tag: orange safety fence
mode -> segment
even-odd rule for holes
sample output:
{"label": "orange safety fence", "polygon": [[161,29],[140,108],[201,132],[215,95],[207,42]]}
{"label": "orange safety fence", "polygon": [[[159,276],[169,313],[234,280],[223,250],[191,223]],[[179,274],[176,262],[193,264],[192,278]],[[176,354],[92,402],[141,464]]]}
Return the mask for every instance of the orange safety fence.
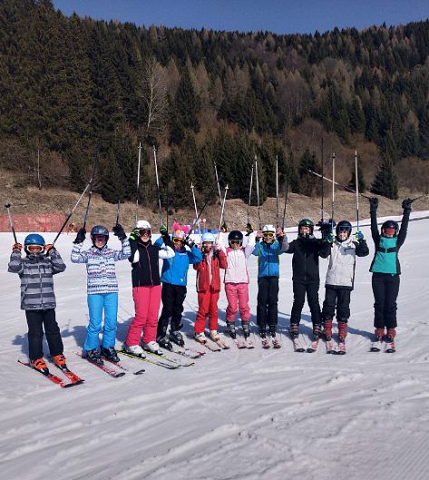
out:
{"label": "orange safety fence", "polygon": [[[13,214],[12,218],[14,223],[15,231],[20,232],[58,232],[62,226],[66,218],[65,214],[57,213],[51,214]],[[11,231],[8,215],[4,214],[0,216],[0,231]],[[67,232],[69,228],[65,227],[65,232]]]}

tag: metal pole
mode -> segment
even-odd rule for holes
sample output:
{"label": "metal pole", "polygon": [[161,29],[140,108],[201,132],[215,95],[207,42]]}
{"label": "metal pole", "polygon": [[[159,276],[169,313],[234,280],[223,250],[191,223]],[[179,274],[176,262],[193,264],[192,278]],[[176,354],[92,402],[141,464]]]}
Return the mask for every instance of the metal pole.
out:
{"label": "metal pole", "polygon": [[12,218],[10,209],[11,205],[12,204],[8,203],[4,205],[7,210],[7,214],[8,214],[9,221],[13,235],[15,243],[15,244],[18,243],[15,230],[14,225]]}
{"label": "metal pole", "polygon": [[332,153],[332,174],[333,178],[332,185],[332,203],[331,222],[331,230],[333,233],[334,221],[334,214],[335,194],[335,153]]}
{"label": "metal pole", "polygon": [[321,143],[321,153],[322,167],[321,186],[321,223],[325,222],[324,221],[324,181],[323,183],[324,175],[324,140],[322,136]]}
{"label": "metal pole", "polygon": [[286,213],[287,205],[288,189],[288,185],[286,180],[284,188],[284,207],[282,223],[282,230],[284,230],[285,226]]}
{"label": "metal pole", "polygon": [[[349,187],[339,183],[335,181],[334,184],[342,188],[347,191],[352,192],[350,193],[355,193],[355,190]],[[308,172],[312,174],[321,178],[323,176],[322,175],[310,169],[308,169]],[[369,196],[365,195],[366,194],[359,193],[359,196],[365,198],[369,200],[370,198]],[[332,183],[333,181],[334,180],[327,178],[329,177],[323,177],[323,179],[327,181]]]}
{"label": "metal pole", "polygon": [[197,208],[196,199],[194,189],[195,188],[192,183],[191,186],[191,188],[193,199],[195,211],[196,218],[198,222],[198,227],[201,234],[200,222],[198,220],[199,216]]}
{"label": "metal pole", "polygon": [[214,162],[214,165],[216,178],[218,193],[220,206],[222,206],[222,197],[220,185],[218,173],[217,166],[216,162]]}
{"label": "metal pole", "polygon": [[278,155],[276,155],[275,169],[276,173],[276,227],[279,227],[279,180],[278,161]]}
{"label": "metal pole", "polygon": [[260,199],[259,182],[258,167],[257,158],[255,154],[255,168],[256,184],[257,202],[258,218],[259,224],[259,228],[260,230],[262,225],[261,221],[260,204]]}
{"label": "metal pole", "polygon": [[220,220],[219,227],[219,232],[220,232],[223,222],[224,217],[224,213],[225,205],[227,195],[228,187],[228,183],[225,188],[225,191],[222,203],[221,210]]}
{"label": "metal pole", "polygon": [[252,194],[253,180],[254,164],[252,162],[251,172],[250,183],[249,192],[249,196],[247,214],[247,223],[249,226],[250,222],[250,214],[251,198]]}
{"label": "metal pole", "polygon": [[118,199],[117,206],[117,212],[116,221],[115,225],[117,226],[119,224],[120,212],[120,205],[121,201],[122,200]]}
{"label": "metal pole", "polygon": [[156,178],[157,187],[158,199],[159,215],[160,217],[161,225],[163,225],[162,206],[161,201],[160,186],[159,181],[158,170],[156,152],[156,148],[157,147],[153,146],[153,151],[155,168]]}
{"label": "metal pole", "polygon": [[356,221],[357,231],[361,230],[360,229],[359,220],[359,189],[358,168],[358,157],[357,150],[355,150],[355,180],[356,200]]}

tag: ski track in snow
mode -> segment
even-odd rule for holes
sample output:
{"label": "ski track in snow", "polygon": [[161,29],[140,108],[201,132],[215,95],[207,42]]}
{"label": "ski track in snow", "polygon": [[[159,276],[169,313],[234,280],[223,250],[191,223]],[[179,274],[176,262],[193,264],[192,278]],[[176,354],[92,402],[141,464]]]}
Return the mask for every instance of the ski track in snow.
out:
{"label": "ski track in snow", "polygon": [[[398,308],[397,353],[369,353],[373,316],[373,300],[369,267],[374,250],[368,227],[363,229],[371,250],[370,257],[358,260],[355,290],[352,295],[350,326],[345,356],[326,355],[325,345],[321,341],[316,353],[295,353],[287,334],[292,297],[291,256],[282,255],[279,303],[279,332],[283,347],[279,350],[262,350],[258,336],[253,336],[255,350],[239,350],[231,344],[231,350],[207,354],[196,360],[194,366],[170,371],[141,361],[125,358],[122,362],[133,371],[143,368],[147,371],[139,377],[129,373],[118,379],[112,378],[73,354],[82,348],[88,318],[85,287],[86,273],[84,266],[71,264],[69,260],[73,237],[62,234],[57,245],[67,264],[67,271],[55,277],[58,321],[60,325],[70,368],[86,380],[85,384],[64,390],[15,362],[27,354],[25,315],[19,309],[19,278],[6,272],[12,238],[10,234],[0,234],[2,264],[0,292],[2,327],[0,336],[2,383],[0,396],[2,435],[0,439],[0,466],[2,477],[12,480],[41,480],[53,475],[64,480],[163,480],[167,479],[220,480],[292,479],[319,480],[332,479],[367,480],[426,479],[429,462],[426,454],[429,414],[429,392],[427,387],[429,322],[425,314],[429,309],[427,232],[429,219],[410,223],[406,242],[400,253],[402,272]],[[120,297],[117,346],[121,346],[134,311],[131,292],[129,263],[117,263]],[[194,271],[190,269],[184,316],[184,332],[191,331],[197,308]],[[252,322],[256,323],[256,257],[249,260]],[[303,345],[310,343],[311,324],[307,304],[303,311],[301,338]],[[220,330],[224,327],[226,299],[223,291],[219,304]],[[321,302],[324,296],[323,282],[327,261],[321,260]],[[195,342],[188,338],[187,345],[197,348]],[[117,240],[111,237],[110,244],[118,246]],[[52,372],[61,377],[60,372],[52,366]],[[55,234],[45,234],[47,241]]]}

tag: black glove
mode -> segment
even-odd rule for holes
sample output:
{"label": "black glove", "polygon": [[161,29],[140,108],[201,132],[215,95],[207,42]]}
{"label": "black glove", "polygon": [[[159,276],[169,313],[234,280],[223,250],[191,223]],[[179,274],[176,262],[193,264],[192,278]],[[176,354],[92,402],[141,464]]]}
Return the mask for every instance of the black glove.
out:
{"label": "black glove", "polygon": [[191,248],[193,248],[195,244],[195,243],[190,236],[186,236],[188,237],[185,237],[184,241],[185,245],[186,245]]}
{"label": "black glove", "polygon": [[115,225],[112,230],[114,235],[117,236],[120,241],[122,241],[126,239],[126,234],[122,226],[119,223]]}
{"label": "black glove", "polygon": [[80,228],[75,239],[73,243],[76,244],[78,244],[83,243],[86,237],[86,230],[83,226],[82,228]]}
{"label": "black glove", "polygon": [[218,258],[219,260],[219,255],[220,251],[219,249],[213,249],[212,256],[213,254],[213,258]]}
{"label": "black glove", "polygon": [[377,197],[371,197],[370,199],[369,197],[370,207],[370,212],[374,211],[375,212],[377,210],[379,201]]}
{"label": "black glove", "polygon": [[247,223],[246,228],[246,236],[249,236],[252,232],[253,234],[253,229],[251,224],[249,223]]}
{"label": "black glove", "polygon": [[407,198],[408,199],[404,199],[402,203],[402,207],[405,213],[406,212],[411,212],[412,204],[413,201],[411,199]]}
{"label": "black glove", "polygon": [[319,222],[321,235],[322,235],[322,239],[326,239],[331,232],[331,228],[332,226],[330,222],[323,221],[324,222],[320,221],[322,222]]}
{"label": "black glove", "polygon": [[221,227],[221,231],[224,233],[228,232],[228,228],[226,222],[224,221]]}

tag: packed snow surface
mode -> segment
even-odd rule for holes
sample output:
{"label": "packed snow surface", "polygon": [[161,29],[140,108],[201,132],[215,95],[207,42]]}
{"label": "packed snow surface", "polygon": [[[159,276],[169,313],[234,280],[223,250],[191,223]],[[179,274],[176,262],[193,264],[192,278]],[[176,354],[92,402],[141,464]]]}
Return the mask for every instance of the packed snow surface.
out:
{"label": "packed snow surface", "polygon": [[[84,266],[72,264],[69,259],[74,236],[62,235],[56,245],[67,264],[67,270],[55,277],[58,321],[62,331],[69,367],[86,380],[84,384],[68,389],[62,389],[16,362],[27,355],[26,323],[24,314],[19,308],[19,277],[6,271],[13,235],[0,233],[1,257],[0,288],[1,302],[0,365],[2,380],[0,395],[1,406],[0,471],[4,480],[72,479],[159,480],[173,479],[254,480],[280,478],[284,479],[413,480],[428,478],[429,404],[428,376],[429,372],[429,285],[428,212],[423,212],[422,219],[410,222],[407,239],[400,253],[402,272],[398,306],[397,353],[369,353],[370,336],[373,331],[373,298],[369,268],[374,250],[368,226],[362,228],[370,246],[370,257],[358,259],[355,290],[352,296],[347,356],[327,355],[322,341],[316,353],[294,353],[287,331],[292,301],[291,255],[282,255],[279,303],[279,330],[283,345],[280,350],[262,350],[258,336],[253,334],[255,350],[239,350],[235,347],[219,353],[208,352],[191,367],[169,370],[126,357],[123,362],[133,369],[146,368],[142,376],[128,374],[115,380],[77,356],[83,345],[88,317],[86,299],[86,271]],[[117,264],[120,293],[117,346],[121,347],[134,312],[131,291],[130,264],[125,261]],[[194,271],[190,270],[183,331],[191,333],[197,307]],[[256,332],[257,262],[253,255],[249,261],[252,321]],[[307,304],[302,315],[301,340],[307,343],[312,328]],[[223,291],[219,304],[220,330],[224,329],[226,298]],[[321,260],[321,303],[324,296],[323,283],[327,261]],[[119,247],[117,239],[111,237],[109,245]],[[194,347],[196,343],[188,337],[187,344]],[[49,242],[55,234],[44,234]],[[25,234],[17,234],[21,242]],[[52,366],[53,373],[62,375]]]}

